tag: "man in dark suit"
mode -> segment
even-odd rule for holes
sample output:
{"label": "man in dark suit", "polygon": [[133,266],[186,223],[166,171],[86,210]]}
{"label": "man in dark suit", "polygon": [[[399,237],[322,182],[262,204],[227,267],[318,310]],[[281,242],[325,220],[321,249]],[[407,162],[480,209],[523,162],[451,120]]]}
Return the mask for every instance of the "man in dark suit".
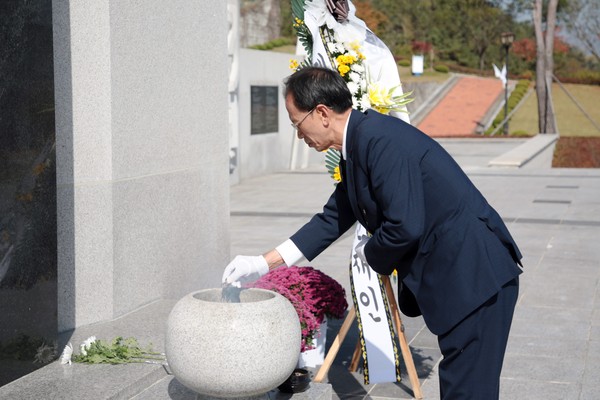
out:
{"label": "man in dark suit", "polygon": [[517,296],[521,254],[501,219],[452,158],[439,144],[412,126],[398,119],[380,114],[372,110],[362,113],[352,109],[351,93],[337,72],[309,66],[294,73],[285,82],[285,100],[290,119],[300,138],[319,152],[333,147],[342,153],[342,178],[321,213],[316,215],[287,241],[261,256],[238,256],[225,268],[223,282],[238,284],[255,279],[281,264],[293,265],[303,257],[312,260],[358,221],[373,235],[357,245],[356,253],[378,273],[387,275],[396,270],[402,283],[400,297],[414,298],[430,331],[437,335],[443,358],[439,366],[441,399],[494,399],[499,397],[500,374]]}

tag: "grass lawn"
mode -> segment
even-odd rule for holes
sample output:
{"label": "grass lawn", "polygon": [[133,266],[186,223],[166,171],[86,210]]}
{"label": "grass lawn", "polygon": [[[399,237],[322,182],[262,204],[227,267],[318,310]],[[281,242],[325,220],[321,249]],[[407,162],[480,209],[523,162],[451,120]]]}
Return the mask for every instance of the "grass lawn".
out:
{"label": "grass lawn", "polygon": [[398,70],[401,78],[401,82],[405,83],[432,82],[436,82],[441,83],[447,80],[452,76],[448,73],[442,73],[428,69],[424,70],[422,75],[416,76],[412,75],[412,71],[411,67],[406,67],[398,66]]}
{"label": "grass lawn", "polygon": [[[553,98],[560,137],[590,137],[600,137],[600,132],[561,88],[558,84],[554,83],[552,88],[553,92]],[[571,84],[564,84],[565,89],[571,94],[594,121],[600,126],[600,86],[595,86]],[[512,118],[510,122],[510,132],[521,130],[533,135],[538,134],[537,98],[536,93],[532,87],[533,91],[518,110]]]}
{"label": "grass lawn", "polygon": [[295,58],[296,46],[294,45],[285,45],[287,46],[282,46],[271,49],[275,52],[285,53],[289,53],[291,57],[289,58]]}
{"label": "grass lawn", "polygon": [[[559,133],[559,139],[555,147],[552,164],[556,168],[600,168],[600,132],[559,85],[555,83],[553,87],[553,97]],[[600,86],[595,86],[571,84],[564,84],[563,86],[593,120],[600,126]],[[521,130],[535,135],[538,131],[537,98],[535,91],[533,91],[512,118],[509,125],[511,132]]]}

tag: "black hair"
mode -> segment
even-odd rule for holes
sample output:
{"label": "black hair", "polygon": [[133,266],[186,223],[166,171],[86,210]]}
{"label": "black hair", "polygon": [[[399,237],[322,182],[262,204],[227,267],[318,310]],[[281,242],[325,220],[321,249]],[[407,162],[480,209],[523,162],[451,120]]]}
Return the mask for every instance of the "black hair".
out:
{"label": "black hair", "polygon": [[286,97],[291,94],[295,105],[300,111],[307,111],[311,110],[319,104],[323,104],[338,113],[342,113],[352,107],[352,95],[343,79],[338,72],[327,68],[317,67],[304,67],[294,73],[287,78],[285,82],[284,95]]}

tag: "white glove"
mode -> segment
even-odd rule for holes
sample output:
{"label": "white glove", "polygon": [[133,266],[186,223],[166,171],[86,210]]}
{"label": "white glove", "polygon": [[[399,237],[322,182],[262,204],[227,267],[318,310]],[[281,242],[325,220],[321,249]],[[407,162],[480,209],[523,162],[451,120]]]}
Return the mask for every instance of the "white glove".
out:
{"label": "white glove", "polygon": [[359,241],[355,248],[355,252],[357,256],[361,261],[363,264],[368,265],[365,254],[365,247],[368,242],[370,238],[371,237],[365,236],[363,236],[363,238],[359,240]]}
{"label": "white glove", "polygon": [[269,268],[266,260],[262,255],[258,256],[244,256],[238,255],[228,264],[224,271],[222,279],[223,284],[229,284],[240,288],[242,283],[254,281],[269,272]]}

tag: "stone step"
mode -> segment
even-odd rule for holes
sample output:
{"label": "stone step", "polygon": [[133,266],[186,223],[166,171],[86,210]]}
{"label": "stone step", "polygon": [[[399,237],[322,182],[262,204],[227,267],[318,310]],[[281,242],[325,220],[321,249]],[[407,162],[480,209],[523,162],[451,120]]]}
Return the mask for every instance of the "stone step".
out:
{"label": "stone step", "polygon": [[553,144],[558,138],[558,134],[539,134],[534,137],[526,141],[522,144],[507,152],[489,161],[489,167],[519,168],[531,160],[549,146]]}

